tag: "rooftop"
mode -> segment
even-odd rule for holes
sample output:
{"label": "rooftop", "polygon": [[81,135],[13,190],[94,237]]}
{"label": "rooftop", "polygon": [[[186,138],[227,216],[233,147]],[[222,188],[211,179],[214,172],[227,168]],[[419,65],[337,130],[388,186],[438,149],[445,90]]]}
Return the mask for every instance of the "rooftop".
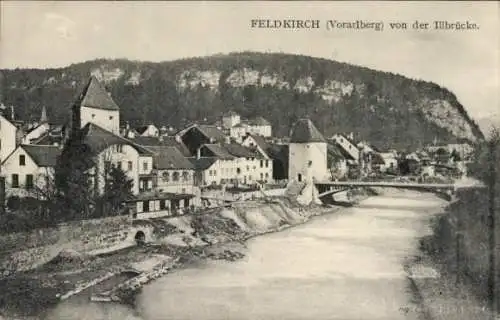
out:
{"label": "rooftop", "polygon": [[49,145],[23,145],[21,146],[39,167],[55,167],[59,156],[61,153],[60,147]]}
{"label": "rooftop", "polygon": [[93,76],[91,76],[87,84],[77,99],[75,105],[82,107],[82,106],[106,110],[113,110],[117,111],[120,109],[106,90],[98,80]]}
{"label": "rooftop", "polygon": [[315,126],[310,119],[300,119],[294,125],[292,133],[290,143],[309,143],[320,142],[327,143],[323,136]]}

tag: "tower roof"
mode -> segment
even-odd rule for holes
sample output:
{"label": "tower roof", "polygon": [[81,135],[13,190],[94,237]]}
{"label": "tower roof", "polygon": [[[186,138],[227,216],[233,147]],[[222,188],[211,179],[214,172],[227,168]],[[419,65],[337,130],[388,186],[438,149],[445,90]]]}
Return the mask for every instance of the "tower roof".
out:
{"label": "tower roof", "polygon": [[119,108],[103,86],[95,77],[96,76],[91,76],[87,84],[78,98],[77,103],[80,107],[82,106],[100,109],[109,110],[119,110]]}
{"label": "tower roof", "polygon": [[290,143],[307,143],[322,142],[327,143],[323,136],[315,126],[310,119],[300,119],[294,125],[292,133]]}

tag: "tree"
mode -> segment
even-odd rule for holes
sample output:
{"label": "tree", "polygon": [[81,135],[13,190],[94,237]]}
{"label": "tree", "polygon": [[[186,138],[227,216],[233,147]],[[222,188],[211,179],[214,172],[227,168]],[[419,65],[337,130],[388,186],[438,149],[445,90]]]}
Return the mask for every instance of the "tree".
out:
{"label": "tree", "polygon": [[[133,184],[133,180],[128,177],[124,171],[117,167],[112,166],[107,174],[105,188],[104,193],[101,199],[105,204],[102,208],[109,210],[113,213],[119,212],[122,208],[125,201],[130,199],[133,196],[132,191]],[[103,212],[101,212],[101,215],[110,215]]]}
{"label": "tree", "polygon": [[86,145],[81,143],[78,139],[69,139],[62,152],[56,164],[55,177],[55,185],[57,193],[58,212],[52,212],[61,220],[88,218],[92,215],[95,202],[94,191],[92,187],[92,177],[91,170],[94,166],[94,162]]}

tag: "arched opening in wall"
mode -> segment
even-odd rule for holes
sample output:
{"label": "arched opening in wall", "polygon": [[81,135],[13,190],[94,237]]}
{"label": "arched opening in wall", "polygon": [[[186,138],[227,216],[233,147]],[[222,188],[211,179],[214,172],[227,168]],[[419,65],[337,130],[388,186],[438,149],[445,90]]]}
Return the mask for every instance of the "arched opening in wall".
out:
{"label": "arched opening in wall", "polygon": [[145,233],[142,231],[138,231],[136,234],[134,239],[135,239],[137,245],[141,245],[145,244],[146,240]]}

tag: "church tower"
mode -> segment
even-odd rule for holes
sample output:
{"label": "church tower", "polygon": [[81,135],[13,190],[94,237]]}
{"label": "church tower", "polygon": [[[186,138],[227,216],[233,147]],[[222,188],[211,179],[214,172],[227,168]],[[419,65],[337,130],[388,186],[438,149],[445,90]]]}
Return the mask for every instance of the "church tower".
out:
{"label": "church tower", "polygon": [[324,137],[314,125],[310,119],[300,119],[294,125],[289,146],[289,169],[288,176],[289,180],[294,180],[300,182],[309,182],[315,180],[319,181],[328,179],[327,155],[327,143]]}

